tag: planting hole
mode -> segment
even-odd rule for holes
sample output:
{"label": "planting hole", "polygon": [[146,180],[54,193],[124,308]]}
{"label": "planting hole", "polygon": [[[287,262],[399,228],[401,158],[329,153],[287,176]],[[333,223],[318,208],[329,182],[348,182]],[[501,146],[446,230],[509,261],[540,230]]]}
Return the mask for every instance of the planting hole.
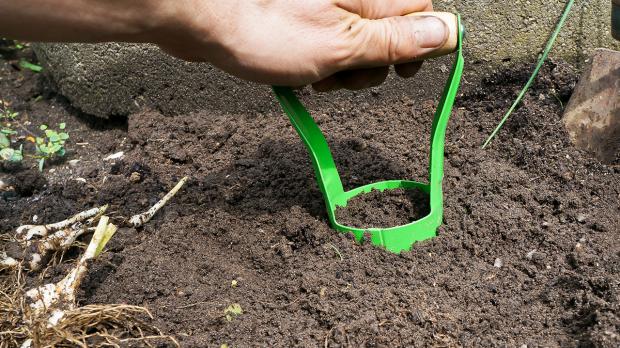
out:
{"label": "planting hole", "polygon": [[429,196],[424,192],[418,189],[396,189],[382,191],[374,190],[369,193],[360,195],[349,200],[347,207],[339,207],[336,212],[337,220],[340,224],[347,226],[358,228],[387,228],[405,225],[418,220],[428,215],[430,211],[429,204]]}

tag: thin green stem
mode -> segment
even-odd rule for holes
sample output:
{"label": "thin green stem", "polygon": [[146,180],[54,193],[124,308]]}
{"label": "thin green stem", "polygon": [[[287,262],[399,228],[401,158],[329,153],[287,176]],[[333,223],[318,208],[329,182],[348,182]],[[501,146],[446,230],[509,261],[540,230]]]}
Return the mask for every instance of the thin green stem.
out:
{"label": "thin green stem", "polygon": [[508,111],[493,132],[487,139],[482,147],[484,150],[495,137],[520,103],[533,83],[550,52],[569,14],[575,0],[569,0],[566,5],[563,13],[553,33],[548,41],[545,49],[542,54],[534,71],[529,80],[516,99]]}

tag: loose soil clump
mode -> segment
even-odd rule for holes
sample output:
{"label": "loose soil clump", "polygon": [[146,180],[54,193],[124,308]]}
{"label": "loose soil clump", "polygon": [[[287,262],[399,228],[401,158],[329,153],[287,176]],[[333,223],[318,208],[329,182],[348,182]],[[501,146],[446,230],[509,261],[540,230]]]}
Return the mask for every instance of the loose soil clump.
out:
{"label": "loose soil clump", "polygon": [[[16,70],[12,64],[0,63],[0,96],[32,124],[66,122],[70,136],[68,159],[80,162],[54,164],[45,170],[45,180],[27,186],[16,172],[37,170],[29,167],[2,172],[4,182],[16,182],[21,191],[0,195],[0,224],[5,235],[37,215],[39,223],[59,221],[79,211],[109,203],[115,218],[127,217],[152,205],[183,176],[191,176],[185,188],[146,227],[120,229],[98,260],[92,265],[78,296],[80,305],[118,303],[148,307],[154,316],[152,324],[177,338],[183,347],[228,346],[390,347],[405,346],[585,346],[616,347],[620,345],[620,254],[619,221],[620,169],[615,165],[604,165],[571,145],[559,119],[577,75],[564,64],[547,64],[532,90],[490,149],[479,148],[528,77],[529,67],[492,74],[480,84],[465,87],[448,128],[445,169],[445,221],[437,238],[417,244],[411,252],[394,255],[331,230],[305,147],[282,114],[191,114],[171,118],[149,110],[105,123],[72,110],[62,99],[48,92],[42,76]],[[429,136],[435,101],[404,98],[398,103],[386,100],[378,88],[371,99],[348,92],[312,111],[328,139],[347,189],[379,180],[399,179],[426,180]],[[67,267],[63,263],[25,281],[28,288],[63,278]],[[373,206],[362,201],[352,222],[367,223],[360,214],[374,217]],[[106,162],[101,159],[124,150],[123,158]],[[240,314],[231,315],[228,308],[242,309]]]}
{"label": "loose soil clump", "polygon": [[396,189],[383,191],[373,190],[369,193],[355,197],[349,201],[346,207],[339,207],[336,211],[337,221],[346,226],[357,228],[387,228],[405,225],[418,220],[428,215],[430,211],[428,194],[418,190],[414,190]]}

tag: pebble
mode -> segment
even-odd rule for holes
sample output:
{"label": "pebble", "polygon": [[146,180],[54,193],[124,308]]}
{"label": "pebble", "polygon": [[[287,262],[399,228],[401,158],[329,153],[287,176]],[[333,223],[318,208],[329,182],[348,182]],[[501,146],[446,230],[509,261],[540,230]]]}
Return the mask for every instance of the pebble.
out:
{"label": "pebble", "polygon": [[124,157],[124,152],[122,151],[110,155],[104,158],[104,161],[111,160],[119,159],[123,157]]}
{"label": "pebble", "polygon": [[501,268],[503,266],[503,262],[502,259],[498,258],[496,258],[494,263],[494,267],[499,268]]}
{"label": "pebble", "polygon": [[132,172],[129,179],[130,181],[135,183],[140,181],[141,180],[141,176],[140,173],[136,172]]}
{"label": "pebble", "polygon": [[584,223],[586,220],[587,219],[587,215],[586,215],[582,213],[578,214],[576,218],[579,223]]}
{"label": "pebble", "polygon": [[535,253],[536,253],[536,249],[535,249],[533,250],[532,250],[526,254],[526,258],[529,260],[532,260]]}
{"label": "pebble", "polygon": [[68,164],[73,167],[76,167],[79,161],[80,163],[80,160],[79,159],[75,159],[73,160],[68,161]]}

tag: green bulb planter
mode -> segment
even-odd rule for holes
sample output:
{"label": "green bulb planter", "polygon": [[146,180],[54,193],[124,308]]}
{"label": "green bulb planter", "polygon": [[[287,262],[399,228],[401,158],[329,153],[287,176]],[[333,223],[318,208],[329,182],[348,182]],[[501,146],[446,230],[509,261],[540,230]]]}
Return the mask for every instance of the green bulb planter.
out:
{"label": "green bulb planter", "polygon": [[[362,240],[365,233],[370,233],[372,243],[395,253],[410,250],[416,242],[436,237],[437,228],[442,224],[443,214],[443,196],[442,189],[444,158],[444,145],[446,130],[460,83],[464,65],[464,60],[462,52],[464,30],[459,15],[458,20],[459,33],[455,61],[434,119],[432,127],[429,184],[403,180],[384,181],[345,191],[325,137],[308,112],[289,87],[272,87],[277,98],[306,147],[311,157],[317,180],[325,201],[330,222],[334,229],[342,232],[353,233],[358,241]],[[375,228],[361,229],[342,225],[336,219],[336,207],[345,207],[350,199],[368,192],[374,189],[381,191],[396,189],[418,189],[430,195],[430,213],[422,219],[406,225],[381,229]]]}

